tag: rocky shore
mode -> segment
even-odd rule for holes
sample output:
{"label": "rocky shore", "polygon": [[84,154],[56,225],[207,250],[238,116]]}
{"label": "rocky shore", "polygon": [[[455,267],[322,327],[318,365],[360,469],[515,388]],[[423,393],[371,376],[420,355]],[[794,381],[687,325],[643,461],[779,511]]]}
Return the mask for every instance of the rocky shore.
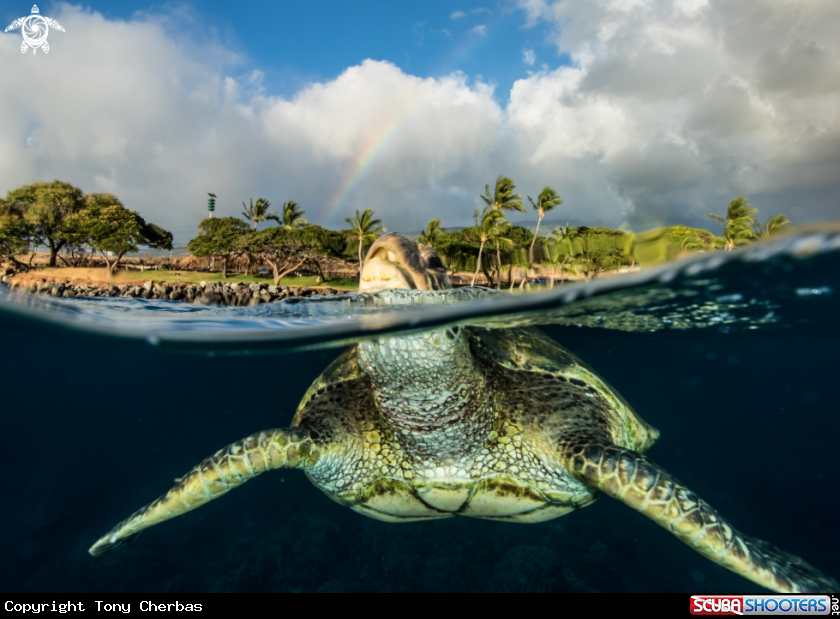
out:
{"label": "rocky shore", "polygon": [[176,282],[158,283],[147,281],[142,284],[103,285],[44,280],[16,281],[11,274],[3,274],[0,281],[14,289],[23,290],[35,294],[69,298],[75,297],[90,298],[98,297],[135,298],[217,304],[235,306],[247,306],[273,302],[292,297],[304,297],[347,294],[348,290],[340,290],[328,287],[318,288],[287,286],[276,286],[263,283],[255,283],[201,282],[197,284]]}

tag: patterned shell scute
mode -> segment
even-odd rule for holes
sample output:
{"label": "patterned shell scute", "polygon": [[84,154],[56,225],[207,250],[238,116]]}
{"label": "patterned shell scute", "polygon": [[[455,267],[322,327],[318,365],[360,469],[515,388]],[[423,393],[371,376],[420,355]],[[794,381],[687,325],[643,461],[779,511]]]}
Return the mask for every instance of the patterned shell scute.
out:
{"label": "patterned shell scute", "polygon": [[615,442],[643,453],[649,449],[659,436],[659,431],[645,422],[621,396],[579,359],[564,349],[537,328],[518,328],[514,329],[474,329],[474,337],[480,344],[476,351],[479,356],[484,356],[503,367],[519,372],[529,372],[563,378],[572,384],[586,388],[589,393],[598,395],[606,400],[614,413],[610,419],[611,433]]}

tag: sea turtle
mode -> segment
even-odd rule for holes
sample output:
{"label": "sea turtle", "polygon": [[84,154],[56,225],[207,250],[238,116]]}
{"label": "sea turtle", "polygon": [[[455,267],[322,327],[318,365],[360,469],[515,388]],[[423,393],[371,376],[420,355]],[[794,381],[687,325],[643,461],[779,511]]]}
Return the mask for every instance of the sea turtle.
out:
{"label": "sea turtle", "polygon": [[[90,548],[91,555],[102,555],[133,539],[144,529],[194,509],[269,469],[299,468],[330,498],[360,513],[389,523],[461,516],[526,523],[550,520],[593,502],[602,492],[641,512],[707,558],[767,588],[781,592],[837,591],[840,587],[809,564],[765,542],[741,534],[703,500],[643,455],[658,437],[658,431],[649,425],[608,385],[578,359],[534,327],[496,329],[450,326],[420,333],[386,337],[354,345],[331,364],[307,391],[290,426],[262,431],[223,448],[176,481],[175,487],[113,528]],[[369,251],[361,276],[360,290],[408,289],[429,290],[450,288],[449,280],[436,252],[395,233],[378,238]]]}
{"label": "sea turtle", "polygon": [[21,44],[21,52],[26,53],[31,46],[34,55],[38,48],[42,48],[45,53],[49,53],[50,48],[47,39],[50,27],[62,32],[66,31],[57,21],[47,17],[41,16],[37,5],[33,5],[30,15],[14,20],[4,31],[9,32],[21,27],[24,41]]}

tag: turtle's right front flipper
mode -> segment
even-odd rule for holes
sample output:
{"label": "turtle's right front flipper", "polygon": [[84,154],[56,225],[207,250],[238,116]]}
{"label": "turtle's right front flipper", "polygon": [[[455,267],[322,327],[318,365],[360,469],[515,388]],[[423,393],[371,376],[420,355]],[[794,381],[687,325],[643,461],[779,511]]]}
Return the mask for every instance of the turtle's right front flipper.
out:
{"label": "turtle's right front flipper", "polygon": [[305,468],[313,466],[319,458],[319,451],[313,444],[307,431],[300,428],[286,428],[260,432],[230,445],[205,460],[177,481],[176,485],[164,495],[131,515],[98,540],[89,550],[90,554],[96,556],[110,552],[130,541],[143,530],[164,521],[183,514],[223,495],[261,473],[271,469],[286,468]]}
{"label": "turtle's right front flipper", "polygon": [[746,536],[735,529],[712,507],[662,469],[637,452],[614,445],[580,444],[570,447],[564,455],[567,467],[578,479],[637,510],[647,516],[705,557],[762,586],[780,593],[826,593],[840,591],[840,585],[798,557],[787,553],[767,542]]}

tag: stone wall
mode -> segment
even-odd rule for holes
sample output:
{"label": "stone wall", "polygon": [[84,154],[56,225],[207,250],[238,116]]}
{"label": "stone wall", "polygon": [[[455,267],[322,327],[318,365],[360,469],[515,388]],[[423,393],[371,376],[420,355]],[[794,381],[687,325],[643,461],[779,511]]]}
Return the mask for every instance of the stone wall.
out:
{"label": "stone wall", "polygon": [[16,288],[35,294],[69,298],[74,297],[88,298],[103,297],[136,298],[241,306],[255,305],[277,301],[291,297],[307,297],[345,294],[350,291],[329,288],[289,287],[255,283],[202,282],[198,284],[166,283],[155,283],[148,281],[141,285],[110,285],[100,286],[41,280],[18,286],[8,275],[3,275],[2,281]]}

